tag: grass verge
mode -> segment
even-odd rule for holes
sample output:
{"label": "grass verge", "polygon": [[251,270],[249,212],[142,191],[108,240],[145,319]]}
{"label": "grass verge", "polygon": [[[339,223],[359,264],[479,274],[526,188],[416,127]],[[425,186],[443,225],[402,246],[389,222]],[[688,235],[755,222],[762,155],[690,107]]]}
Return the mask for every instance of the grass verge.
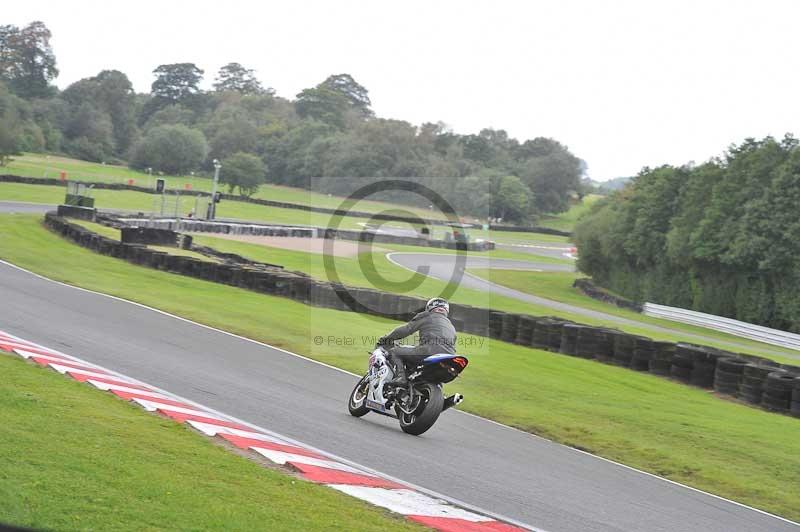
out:
{"label": "grass verge", "polygon": [[[800,465],[800,420],[758,410],[708,392],[646,374],[584,360],[465,335],[462,343],[475,342],[470,348],[458,348],[471,357],[471,366],[452,388],[468,396],[462,409],[604,456],[795,520],[800,519]],[[42,228],[32,217],[0,217],[0,257],[51,278],[146,304],[196,321],[276,345],[350,371],[362,372],[365,364],[363,348],[338,342],[348,331],[367,336],[383,334],[397,323],[364,315],[314,308],[283,299],[140,267],[74,246]],[[514,401],[498,401],[498,389]],[[325,340],[318,347],[310,340],[317,335]]]}
{"label": "grass verge", "polygon": [[49,530],[330,530],[424,530],[397,517],[327,488],[264,467],[235,454],[171,420],[148,414],[113,397],[17,358],[0,354],[0,424],[4,431],[0,443],[0,522]]}
{"label": "grass verge", "polygon": [[[67,172],[67,179],[91,183],[98,182],[127,184],[132,178],[136,186],[150,187],[156,178],[164,178],[168,189],[179,189],[184,190],[187,184],[193,190],[210,192],[212,185],[211,176],[154,176],[122,166],[96,163],[60,156],[32,153],[27,153],[13,157],[9,164],[1,169],[5,174],[39,178],[59,178],[62,172]],[[345,198],[292,187],[268,184],[262,184],[259,191],[252,197],[297,204],[328,208],[338,208]],[[442,214],[432,210],[376,201],[362,200],[353,208],[362,212],[380,212],[390,209],[403,209],[414,213],[424,218],[444,218]],[[228,190],[223,186],[221,190]]]}
{"label": "grass verge", "polygon": [[574,230],[575,224],[582,215],[590,210],[592,205],[597,201],[603,197],[597,194],[589,194],[583,198],[582,202],[572,206],[568,211],[554,216],[547,215],[541,219],[537,225],[544,227],[570,232]]}

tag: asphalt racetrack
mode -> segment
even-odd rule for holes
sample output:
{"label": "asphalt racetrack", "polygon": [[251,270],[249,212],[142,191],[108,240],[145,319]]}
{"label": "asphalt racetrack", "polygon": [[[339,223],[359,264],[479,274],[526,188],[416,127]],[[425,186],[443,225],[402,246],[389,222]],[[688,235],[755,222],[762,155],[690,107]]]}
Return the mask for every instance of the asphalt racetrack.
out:
{"label": "asphalt racetrack", "polygon": [[[435,427],[419,438],[401,433],[395,420],[371,414],[359,420],[348,415],[345,401],[358,377],[284,352],[175,318],[137,305],[55,283],[0,263],[0,329],[123,373],[373,469],[529,525],[553,532],[628,531],[668,532],[800,531],[800,526],[777,518],[592,456],[480,418],[455,411],[444,413]],[[498,400],[504,400],[502,389],[497,391]]]}

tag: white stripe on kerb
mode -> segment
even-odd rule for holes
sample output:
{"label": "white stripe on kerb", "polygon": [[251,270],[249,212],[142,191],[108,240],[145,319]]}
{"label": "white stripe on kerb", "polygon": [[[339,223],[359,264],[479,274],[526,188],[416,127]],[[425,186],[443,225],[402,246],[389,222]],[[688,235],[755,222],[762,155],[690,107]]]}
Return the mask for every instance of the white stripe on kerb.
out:
{"label": "white stripe on kerb", "polygon": [[452,506],[445,502],[409,489],[390,489],[362,486],[334,484],[327,484],[332,488],[375,505],[403,515],[416,515],[423,516],[461,519],[473,522],[481,522],[494,521],[491,518]]}
{"label": "white stripe on kerb", "polygon": [[116,391],[141,395],[154,398],[155,399],[172,399],[164,394],[123,386],[89,379],[87,382],[97,388],[104,391]]}
{"label": "white stripe on kerb", "polygon": [[249,448],[276,463],[282,465],[291,462],[306,464],[325,468],[338,470],[362,475],[366,475],[364,472],[346,465],[333,461],[279,451],[252,446]]}
{"label": "white stripe on kerb", "polygon": [[132,401],[138,404],[148,411],[164,410],[188,415],[192,415],[209,418],[223,420],[222,418],[208,412],[204,411],[181,407],[138,398],[133,398]]}
{"label": "white stripe on kerb", "polygon": [[51,362],[48,365],[58,372],[63,374],[68,372],[83,375],[90,377],[101,378],[106,379],[112,377],[116,380],[120,380],[126,382],[130,382],[130,379],[116,375],[112,375],[107,373],[101,373],[80,369]]}

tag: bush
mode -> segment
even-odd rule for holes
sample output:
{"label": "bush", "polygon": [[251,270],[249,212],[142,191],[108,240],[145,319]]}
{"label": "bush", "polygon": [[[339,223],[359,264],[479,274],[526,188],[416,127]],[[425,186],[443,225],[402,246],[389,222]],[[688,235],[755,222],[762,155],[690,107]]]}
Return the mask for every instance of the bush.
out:
{"label": "bush", "polygon": [[150,167],[157,171],[175,175],[184,174],[200,166],[206,158],[208,150],[208,144],[202,132],[180,125],[165,125],[151,128],[133,148],[130,164],[132,168],[141,170]]}
{"label": "bush", "polygon": [[251,154],[241,152],[237,152],[223,161],[220,176],[220,182],[228,185],[231,194],[234,190],[238,186],[240,195],[248,197],[255,193],[258,189],[261,183],[266,182],[266,167],[260,158]]}

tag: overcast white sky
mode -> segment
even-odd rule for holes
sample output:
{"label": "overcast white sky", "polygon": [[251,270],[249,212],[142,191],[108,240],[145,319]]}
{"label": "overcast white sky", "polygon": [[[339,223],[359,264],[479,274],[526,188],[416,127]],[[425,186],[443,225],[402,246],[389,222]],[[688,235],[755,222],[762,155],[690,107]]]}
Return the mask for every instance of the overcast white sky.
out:
{"label": "overcast white sky", "polygon": [[800,1],[598,1],[351,1],[125,1],[73,1],[4,0],[0,24],[22,24],[41,19],[53,31],[53,44],[61,73],[56,83],[61,87],[109,68],[125,71],[138,91],[149,91],[153,68],[162,63],[193,62],[205,70],[209,86],[219,66],[234,60],[256,70],[263,83],[287,98],[335,73],[349,73],[368,89],[377,115],[418,123],[441,120],[460,133],[478,132],[483,127],[502,128],[521,140],[538,136],[555,137],[588,162],[590,176],[599,180],[635,174],[642,166],[703,161],[747,137],[800,132],[800,69],[799,46]]}

